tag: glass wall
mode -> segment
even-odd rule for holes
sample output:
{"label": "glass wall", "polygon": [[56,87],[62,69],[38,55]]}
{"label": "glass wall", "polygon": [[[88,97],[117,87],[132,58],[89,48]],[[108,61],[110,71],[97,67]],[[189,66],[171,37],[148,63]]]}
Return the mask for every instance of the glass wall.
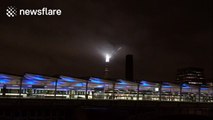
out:
{"label": "glass wall", "polygon": [[111,81],[106,80],[98,78],[91,77],[88,82],[88,99],[112,99],[113,95],[113,82]]}
{"label": "glass wall", "polygon": [[168,82],[162,82],[161,95],[161,101],[179,101],[180,99],[179,94],[180,96],[180,87],[178,85]]}
{"label": "glass wall", "polygon": [[123,80],[119,79],[119,81],[118,79],[115,85],[115,100],[137,100],[137,90],[138,84],[133,82]]}
{"label": "glass wall", "polygon": [[213,99],[212,94],[212,87],[209,85],[201,85],[200,88],[200,102],[212,102]]}
{"label": "glass wall", "polygon": [[159,100],[159,84],[151,82],[146,81],[142,81],[140,82],[139,93],[139,100]]}
{"label": "glass wall", "polygon": [[61,98],[74,99],[85,99],[86,97],[86,82],[88,81],[81,79],[65,76],[60,76],[57,82],[57,89],[56,96],[61,96]]}
{"label": "glass wall", "polygon": [[25,74],[22,82],[22,94],[24,94],[29,98],[54,98],[55,96],[55,83],[57,79],[56,78],[48,77],[40,75],[32,74]]}
{"label": "glass wall", "polygon": [[198,102],[199,100],[199,87],[194,85],[190,85],[185,83],[183,84],[182,84],[181,99],[181,101],[190,102]]}

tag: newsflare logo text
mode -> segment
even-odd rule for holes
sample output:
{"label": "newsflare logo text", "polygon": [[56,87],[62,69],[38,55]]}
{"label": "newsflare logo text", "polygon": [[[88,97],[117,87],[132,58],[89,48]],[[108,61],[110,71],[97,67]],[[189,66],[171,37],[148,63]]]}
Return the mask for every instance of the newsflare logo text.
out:
{"label": "newsflare logo text", "polygon": [[59,9],[50,9],[46,7],[45,7],[38,9],[18,9],[14,6],[8,6],[6,10],[6,15],[9,17],[14,17],[19,15],[20,16],[53,16],[57,15],[55,16],[60,16],[62,13],[63,12]]}

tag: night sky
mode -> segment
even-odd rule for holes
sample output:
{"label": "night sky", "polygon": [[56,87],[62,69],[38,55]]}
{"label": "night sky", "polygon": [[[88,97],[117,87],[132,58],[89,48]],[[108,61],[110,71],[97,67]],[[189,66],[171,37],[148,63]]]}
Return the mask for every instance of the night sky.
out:
{"label": "night sky", "polygon": [[[26,72],[31,73],[45,74],[51,76],[60,75],[58,74],[80,77],[90,76],[103,77],[105,64],[104,58],[104,54],[112,52],[121,47],[120,51],[111,59],[109,67],[110,70],[109,74],[111,78],[125,78],[125,56],[128,54],[134,54],[134,71],[135,79],[140,80],[144,79],[154,81],[174,81],[176,77],[176,72],[178,68],[190,67],[199,67],[205,69],[205,74],[208,80],[212,80],[213,67],[212,46],[212,4],[211,0],[131,0],[73,0],[66,1],[58,0],[9,0],[0,0],[0,72],[21,75]],[[18,16],[14,18],[7,17],[5,13],[7,6],[12,6],[19,8],[56,8],[62,10],[62,16]]]}

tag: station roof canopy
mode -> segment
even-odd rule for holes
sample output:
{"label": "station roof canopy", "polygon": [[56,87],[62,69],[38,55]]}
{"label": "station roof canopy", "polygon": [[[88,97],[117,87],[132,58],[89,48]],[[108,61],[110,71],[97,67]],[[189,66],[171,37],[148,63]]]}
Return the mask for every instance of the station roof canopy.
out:
{"label": "station roof canopy", "polygon": [[77,78],[66,76],[60,76],[58,80],[57,85],[59,87],[71,87],[69,88],[74,87],[85,87],[86,86],[86,82],[87,80]]}
{"label": "station roof canopy", "polygon": [[140,86],[145,87],[152,87],[159,86],[159,84],[158,83],[150,82],[143,80],[140,82]]}
{"label": "station roof canopy", "polygon": [[56,82],[57,78],[50,77],[42,75],[36,74],[30,74],[26,73],[24,76],[23,80],[23,84],[26,85],[41,85],[50,86],[54,86],[55,84],[55,80]]}
{"label": "station roof canopy", "polygon": [[197,88],[199,87],[195,85],[186,84],[188,83],[184,83],[180,86],[184,89]]}
{"label": "station roof canopy", "polygon": [[13,85],[17,84],[20,84],[21,77],[19,76],[4,74],[0,73],[0,84],[15,84]]}
{"label": "station roof canopy", "polygon": [[112,84],[114,82],[112,81],[103,79],[94,77],[90,77],[89,80],[90,83],[99,84]]}
{"label": "station roof canopy", "polygon": [[24,75],[24,79],[28,80],[32,80],[45,81],[52,81],[57,79],[58,78],[50,77],[46,76],[37,74],[31,74],[27,73]]}
{"label": "station roof canopy", "polygon": [[179,86],[180,85],[176,84],[169,82],[162,82],[162,88],[179,88]]}
{"label": "station roof canopy", "polygon": [[138,84],[138,83],[125,80],[122,79],[118,79],[116,85],[120,85],[133,86],[137,86]]}
{"label": "station roof canopy", "polygon": [[86,82],[87,80],[77,78],[66,76],[61,75],[58,80],[66,82],[74,83],[77,82]]}

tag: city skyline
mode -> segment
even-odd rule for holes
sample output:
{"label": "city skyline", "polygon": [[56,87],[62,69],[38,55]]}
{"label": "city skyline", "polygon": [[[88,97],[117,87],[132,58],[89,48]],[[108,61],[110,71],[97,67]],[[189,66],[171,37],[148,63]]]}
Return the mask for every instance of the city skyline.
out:
{"label": "city skyline", "polygon": [[[105,65],[105,54],[113,52],[120,49],[117,54],[111,58],[108,66],[109,70],[109,77],[125,79],[125,56],[131,53],[134,57],[134,78],[138,80],[144,79],[154,81],[174,81],[176,78],[177,69],[188,67],[198,67],[204,69],[204,74],[208,80],[212,80],[213,67],[212,60],[212,22],[211,1],[169,1],[171,0],[159,1],[155,0],[149,1],[131,1],[127,2],[119,0],[117,1],[99,1],[95,0],[62,2],[54,0],[52,1],[24,1],[16,1],[16,3],[12,1],[6,1],[1,4],[0,12],[4,14],[0,14],[0,45],[1,51],[0,68],[0,72],[15,74],[33,73],[44,74],[49,76],[53,76],[57,74],[80,77],[91,76],[103,77]],[[5,15],[5,10],[9,4],[20,8],[40,8],[44,7],[53,8],[58,8],[62,10],[62,16],[18,16],[13,18],[9,18]]]}

